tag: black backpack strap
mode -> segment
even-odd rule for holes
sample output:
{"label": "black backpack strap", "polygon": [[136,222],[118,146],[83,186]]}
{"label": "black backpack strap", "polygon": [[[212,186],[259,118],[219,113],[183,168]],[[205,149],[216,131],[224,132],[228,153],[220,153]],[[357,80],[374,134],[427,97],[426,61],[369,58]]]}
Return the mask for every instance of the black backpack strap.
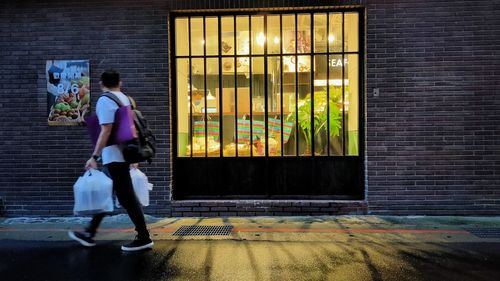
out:
{"label": "black backpack strap", "polygon": [[124,106],[120,99],[117,96],[110,92],[105,92],[100,96],[103,97],[103,96],[108,98],[112,100],[120,107]]}

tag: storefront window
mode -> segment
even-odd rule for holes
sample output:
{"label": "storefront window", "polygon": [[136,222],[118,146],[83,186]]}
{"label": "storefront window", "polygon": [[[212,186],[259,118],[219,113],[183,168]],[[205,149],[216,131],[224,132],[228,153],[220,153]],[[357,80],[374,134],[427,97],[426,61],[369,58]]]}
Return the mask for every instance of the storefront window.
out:
{"label": "storefront window", "polygon": [[205,96],[205,62],[204,58],[192,58],[191,63],[191,86],[190,84],[191,95],[190,99],[192,102],[191,123],[192,131],[192,146],[188,147],[188,152],[194,157],[206,157],[206,148],[207,142],[205,128],[206,121],[205,116],[206,109]]}
{"label": "storefront window", "polygon": [[281,14],[282,20],[282,45],[283,53],[288,54],[296,53],[296,31],[295,33],[296,27],[296,23],[295,25],[296,19],[296,15],[292,14],[283,14],[282,16]]}
{"label": "storefront window", "polygon": [[[343,63],[343,55],[328,55],[328,68],[329,86],[325,91],[329,101],[327,105],[329,132],[329,145],[330,155],[335,155],[340,156],[344,154],[344,142],[342,126],[343,122],[342,114],[343,110],[343,89],[348,91],[349,85],[349,79],[343,79],[344,72]],[[324,83],[324,80],[320,83]],[[357,84],[357,81],[353,82]]]}
{"label": "storefront window", "polygon": [[176,68],[177,80],[176,82],[177,88],[177,144],[178,154],[184,156],[191,156],[190,152],[185,150],[190,147],[191,139],[190,109],[190,98],[191,94],[189,82],[190,81],[189,77],[190,73],[189,68],[189,59],[185,58],[181,58],[176,60]]}
{"label": "storefront window", "polygon": [[203,16],[181,17],[175,18],[175,56],[177,156],[182,157],[248,157],[359,156],[359,97],[360,93],[359,16],[357,12],[318,12],[314,13],[298,13],[246,15]]}
{"label": "storefront window", "polygon": [[280,35],[281,30],[280,23],[280,16],[278,15],[270,15],[268,16],[267,17],[267,37],[269,38],[267,44],[267,50],[268,54],[279,54],[280,52],[281,34]]}
{"label": "storefront window", "polygon": [[248,55],[250,52],[250,44],[249,28],[250,18],[247,16],[237,16],[236,19],[236,41],[237,45],[236,46],[236,50],[238,55]]}
{"label": "storefront window", "polygon": [[343,34],[342,30],[343,14],[341,13],[329,13],[329,26],[328,30],[329,30],[327,38],[330,52],[342,52]]}
{"label": "storefront window", "polygon": [[191,17],[190,33],[191,35],[190,37],[191,55],[196,56],[203,56],[204,54],[205,39],[204,38],[204,29],[203,18],[201,17]]}
{"label": "storefront window", "polygon": [[232,16],[222,16],[221,19],[221,54],[224,55],[233,55],[235,50],[234,45],[235,47],[234,30],[234,17]]}
{"label": "storefront window", "polygon": [[189,34],[189,29],[188,18],[177,18],[175,22],[175,27],[176,31],[177,31],[175,40],[176,44],[176,55],[179,56],[188,56],[189,54],[189,41],[190,41],[188,36]]}
{"label": "storefront window", "polygon": [[206,17],[205,21],[206,39],[205,38],[206,46],[206,55],[218,55],[218,45],[219,47],[218,41],[219,43],[218,34],[218,18],[216,17]]}
{"label": "storefront window", "polygon": [[316,13],[318,14],[314,14],[314,52],[319,52],[323,53],[326,52],[327,48],[328,33],[327,28],[327,15],[326,13],[320,14],[322,13]]}
{"label": "storefront window", "polygon": [[268,154],[270,156],[281,156],[282,146],[284,142],[283,127],[282,117],[283,115],[283,102],[281,98],[282,86],[281,59],[277,55],[272,57],[268,57],[267,62],[269,82],[268,83],[268,120],[267,124],[268,136],[267,140]]}
{"label": "storefront window", "polygon": [[236,148],[235,144],[236,138],[236,128],[235,124],[236,120],[235,109],[235,78],[233,65],[235,64],[235,58],[231,57],[224,57],[222,60],[222,96],[222,125],[223,129],[222,134],[223,157],[236,156]]}

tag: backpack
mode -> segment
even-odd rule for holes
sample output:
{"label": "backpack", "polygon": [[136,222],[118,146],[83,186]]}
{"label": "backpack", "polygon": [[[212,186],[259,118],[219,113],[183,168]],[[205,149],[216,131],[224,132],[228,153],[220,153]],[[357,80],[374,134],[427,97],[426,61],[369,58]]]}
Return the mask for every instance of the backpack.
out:
{"label": "backpack", "polygon": [[[127,96],[130,102],[133,115],[135,128],[137,133],[137,139],[129,141],[121,145],[122,152],[125,160],[128,163],[137,163],[146,161],[150,164],[151,163],[156,151],[156,140],[152,132],[147,125],[147,120],[143,116],[141,112],[137,109],[135,101],[129,96]],[[123,104],[118,97],[116,97],[113,93],[105,92],[102,96],[108,97],[118,104],[120,108]]]}

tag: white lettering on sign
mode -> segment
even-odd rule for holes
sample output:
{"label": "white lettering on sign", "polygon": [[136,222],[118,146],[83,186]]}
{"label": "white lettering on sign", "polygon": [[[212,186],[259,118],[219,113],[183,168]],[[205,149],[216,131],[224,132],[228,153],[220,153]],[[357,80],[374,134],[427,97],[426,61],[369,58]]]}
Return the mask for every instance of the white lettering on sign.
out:
{"label": "white lettering on sign", "polygon": [[344,60],[344,64],[342,64],[342,59],[330,59],[329,62],[329,66],[332,67],[342,67],[343,65],[347,65],[348,63],[348,61],[346,57]]}
{"label": "white lettering on sign", "polygon": [[69,84],[60,83],[59,85],[58,83],[57,90],[58,94],[68,93],[69,90],[74,94],[76,95],[79,91],[79,87],[78,84],[73,84],[69,85]]}
{"label": "white lettering on sign", "polygon": [[80,71],[75,71],[71,72],[65,72],[61,73],[61,78],[66,80],[77,79],[81,79],[82,74],[81,73]]}

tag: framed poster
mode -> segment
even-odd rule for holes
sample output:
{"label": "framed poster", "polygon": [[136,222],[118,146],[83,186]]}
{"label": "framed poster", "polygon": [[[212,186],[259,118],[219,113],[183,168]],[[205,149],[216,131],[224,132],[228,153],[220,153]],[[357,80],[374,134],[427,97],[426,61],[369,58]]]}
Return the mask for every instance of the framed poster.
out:
{"label": "framed poster", "polygon": [[82,125],[84,121],[84,117],[90,112],[90,89],[89,60],[47,60],[46,65],[47,89],[47,104],[48,124],[56,126],[61,125],[65,126],[70,125]]}

